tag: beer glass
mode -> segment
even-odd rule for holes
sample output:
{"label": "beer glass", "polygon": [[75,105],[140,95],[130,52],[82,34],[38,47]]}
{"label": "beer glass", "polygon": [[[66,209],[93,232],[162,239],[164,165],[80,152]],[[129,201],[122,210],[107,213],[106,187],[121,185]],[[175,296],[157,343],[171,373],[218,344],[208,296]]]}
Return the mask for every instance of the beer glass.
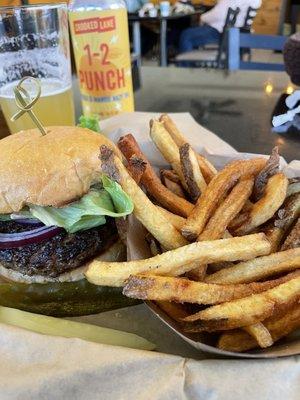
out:
{"label": "beer glass", "polygon": [[[67,6],[66,4],[45,4],[39,5],[12,7],[0,7],[0,104],[11,133],[35,127],[29,115],[23,114],[17,121],[13,122],[9,118],[18,111],[13,90],[21,78],[29,76],[39,79],[41,86],[41,97],[34,106],[33,110],[44,126],[59,125],[74,125],[74,107],[72,93],[72,80],[70,58]],[[32,98],[35,94],[36,88],[32,80],[26,80],[23,85]]]}

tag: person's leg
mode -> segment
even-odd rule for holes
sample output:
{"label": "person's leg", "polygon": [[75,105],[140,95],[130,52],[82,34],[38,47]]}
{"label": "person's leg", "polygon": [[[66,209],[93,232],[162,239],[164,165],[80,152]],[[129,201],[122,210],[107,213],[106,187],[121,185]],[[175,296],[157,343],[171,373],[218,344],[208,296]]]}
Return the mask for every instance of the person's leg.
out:
{"label": "person's leg", "polygon": [[175,19],[175,20],[170,19],[168,22],[168,46],[178,51],[179,49],[179,40],[182,33],[185,30],[192,26],[192,17],[188,16],[179,19]]}
{"label": "person's leg", "polygon": [[157,35],[151,30],[149,26],[145,26],[145,25],[143,22],[141,25],[141,39],[142,55],[144,56],[152,50],[154,46],[157,42]]}
{"label": "person's leg", "polygon": [[180,37],[179,44],[179,52],[182,53],[186,52],[191,51],[196,48],[208,44],[213,43],[217,43],[220,37],[220,33],[214,28],[208,25],[204,25],[197,27],[189,28],[183,31]]}

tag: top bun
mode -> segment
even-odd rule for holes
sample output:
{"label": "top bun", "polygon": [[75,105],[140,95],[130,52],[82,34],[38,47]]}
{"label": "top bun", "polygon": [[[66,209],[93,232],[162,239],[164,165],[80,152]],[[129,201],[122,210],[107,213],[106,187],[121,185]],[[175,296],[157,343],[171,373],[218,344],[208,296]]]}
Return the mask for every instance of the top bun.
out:
{"label": "top bun", "polygon": [[25,130],[0,140],[0,214],[20,211],[25,205],[29,204],[60,207],[79,198],[89,190],[91,185],[99,179],[100,165],[99,155],[101,145],[105,144],[119,154],[118,150],[112,142],[103,135],[84,128],[68,126],[55,126],[47,128],[47,135],[42,135],[38,129]]}

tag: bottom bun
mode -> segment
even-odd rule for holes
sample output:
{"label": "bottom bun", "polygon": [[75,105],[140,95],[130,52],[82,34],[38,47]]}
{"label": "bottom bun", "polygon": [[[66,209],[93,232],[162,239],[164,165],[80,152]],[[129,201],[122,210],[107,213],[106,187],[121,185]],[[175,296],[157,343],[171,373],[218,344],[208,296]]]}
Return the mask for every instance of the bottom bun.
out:
{"label": "bottom bun", "polygon": [[[61,282],[68,282],[77,281],[83,279],[85,271],[89,263],[87,263],[71,271],[62,274],[54,278],[40,275],[32,275],[32,276],[20,273],[20,272],[9,269],[0,264],[0,280],[17,282],[22,283],[38,283]],[[102,261],[126,261],[126,247],[122,241],[118,240],[106,250],[94,259]]]}

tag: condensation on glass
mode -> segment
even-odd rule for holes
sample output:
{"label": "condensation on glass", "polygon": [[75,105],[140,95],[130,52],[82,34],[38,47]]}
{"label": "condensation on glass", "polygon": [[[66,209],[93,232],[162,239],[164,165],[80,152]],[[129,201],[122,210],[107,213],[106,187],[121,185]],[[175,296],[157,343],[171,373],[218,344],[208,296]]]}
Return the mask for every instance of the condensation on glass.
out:
{"label": "condensation on glass", "polygon": [[[23,116],[15,122],[11,122],[10,118],[17,110],[14,99],[13,89],[21,78],[25,76],[30,76],[40,79],[42,90],[41,97],[35,106],[34,111],[44,126],[59,125],[74,125],[74,109],[71,84],[72,84],[70,57],[67,6],[63,4],[54,4],[52,5],[43,5],[0,8],[0,104],[7,122],[12,133],[34,127],[33,123],[27,114]],[[26,89],[34,97],[35,86],[28,81]]]}

